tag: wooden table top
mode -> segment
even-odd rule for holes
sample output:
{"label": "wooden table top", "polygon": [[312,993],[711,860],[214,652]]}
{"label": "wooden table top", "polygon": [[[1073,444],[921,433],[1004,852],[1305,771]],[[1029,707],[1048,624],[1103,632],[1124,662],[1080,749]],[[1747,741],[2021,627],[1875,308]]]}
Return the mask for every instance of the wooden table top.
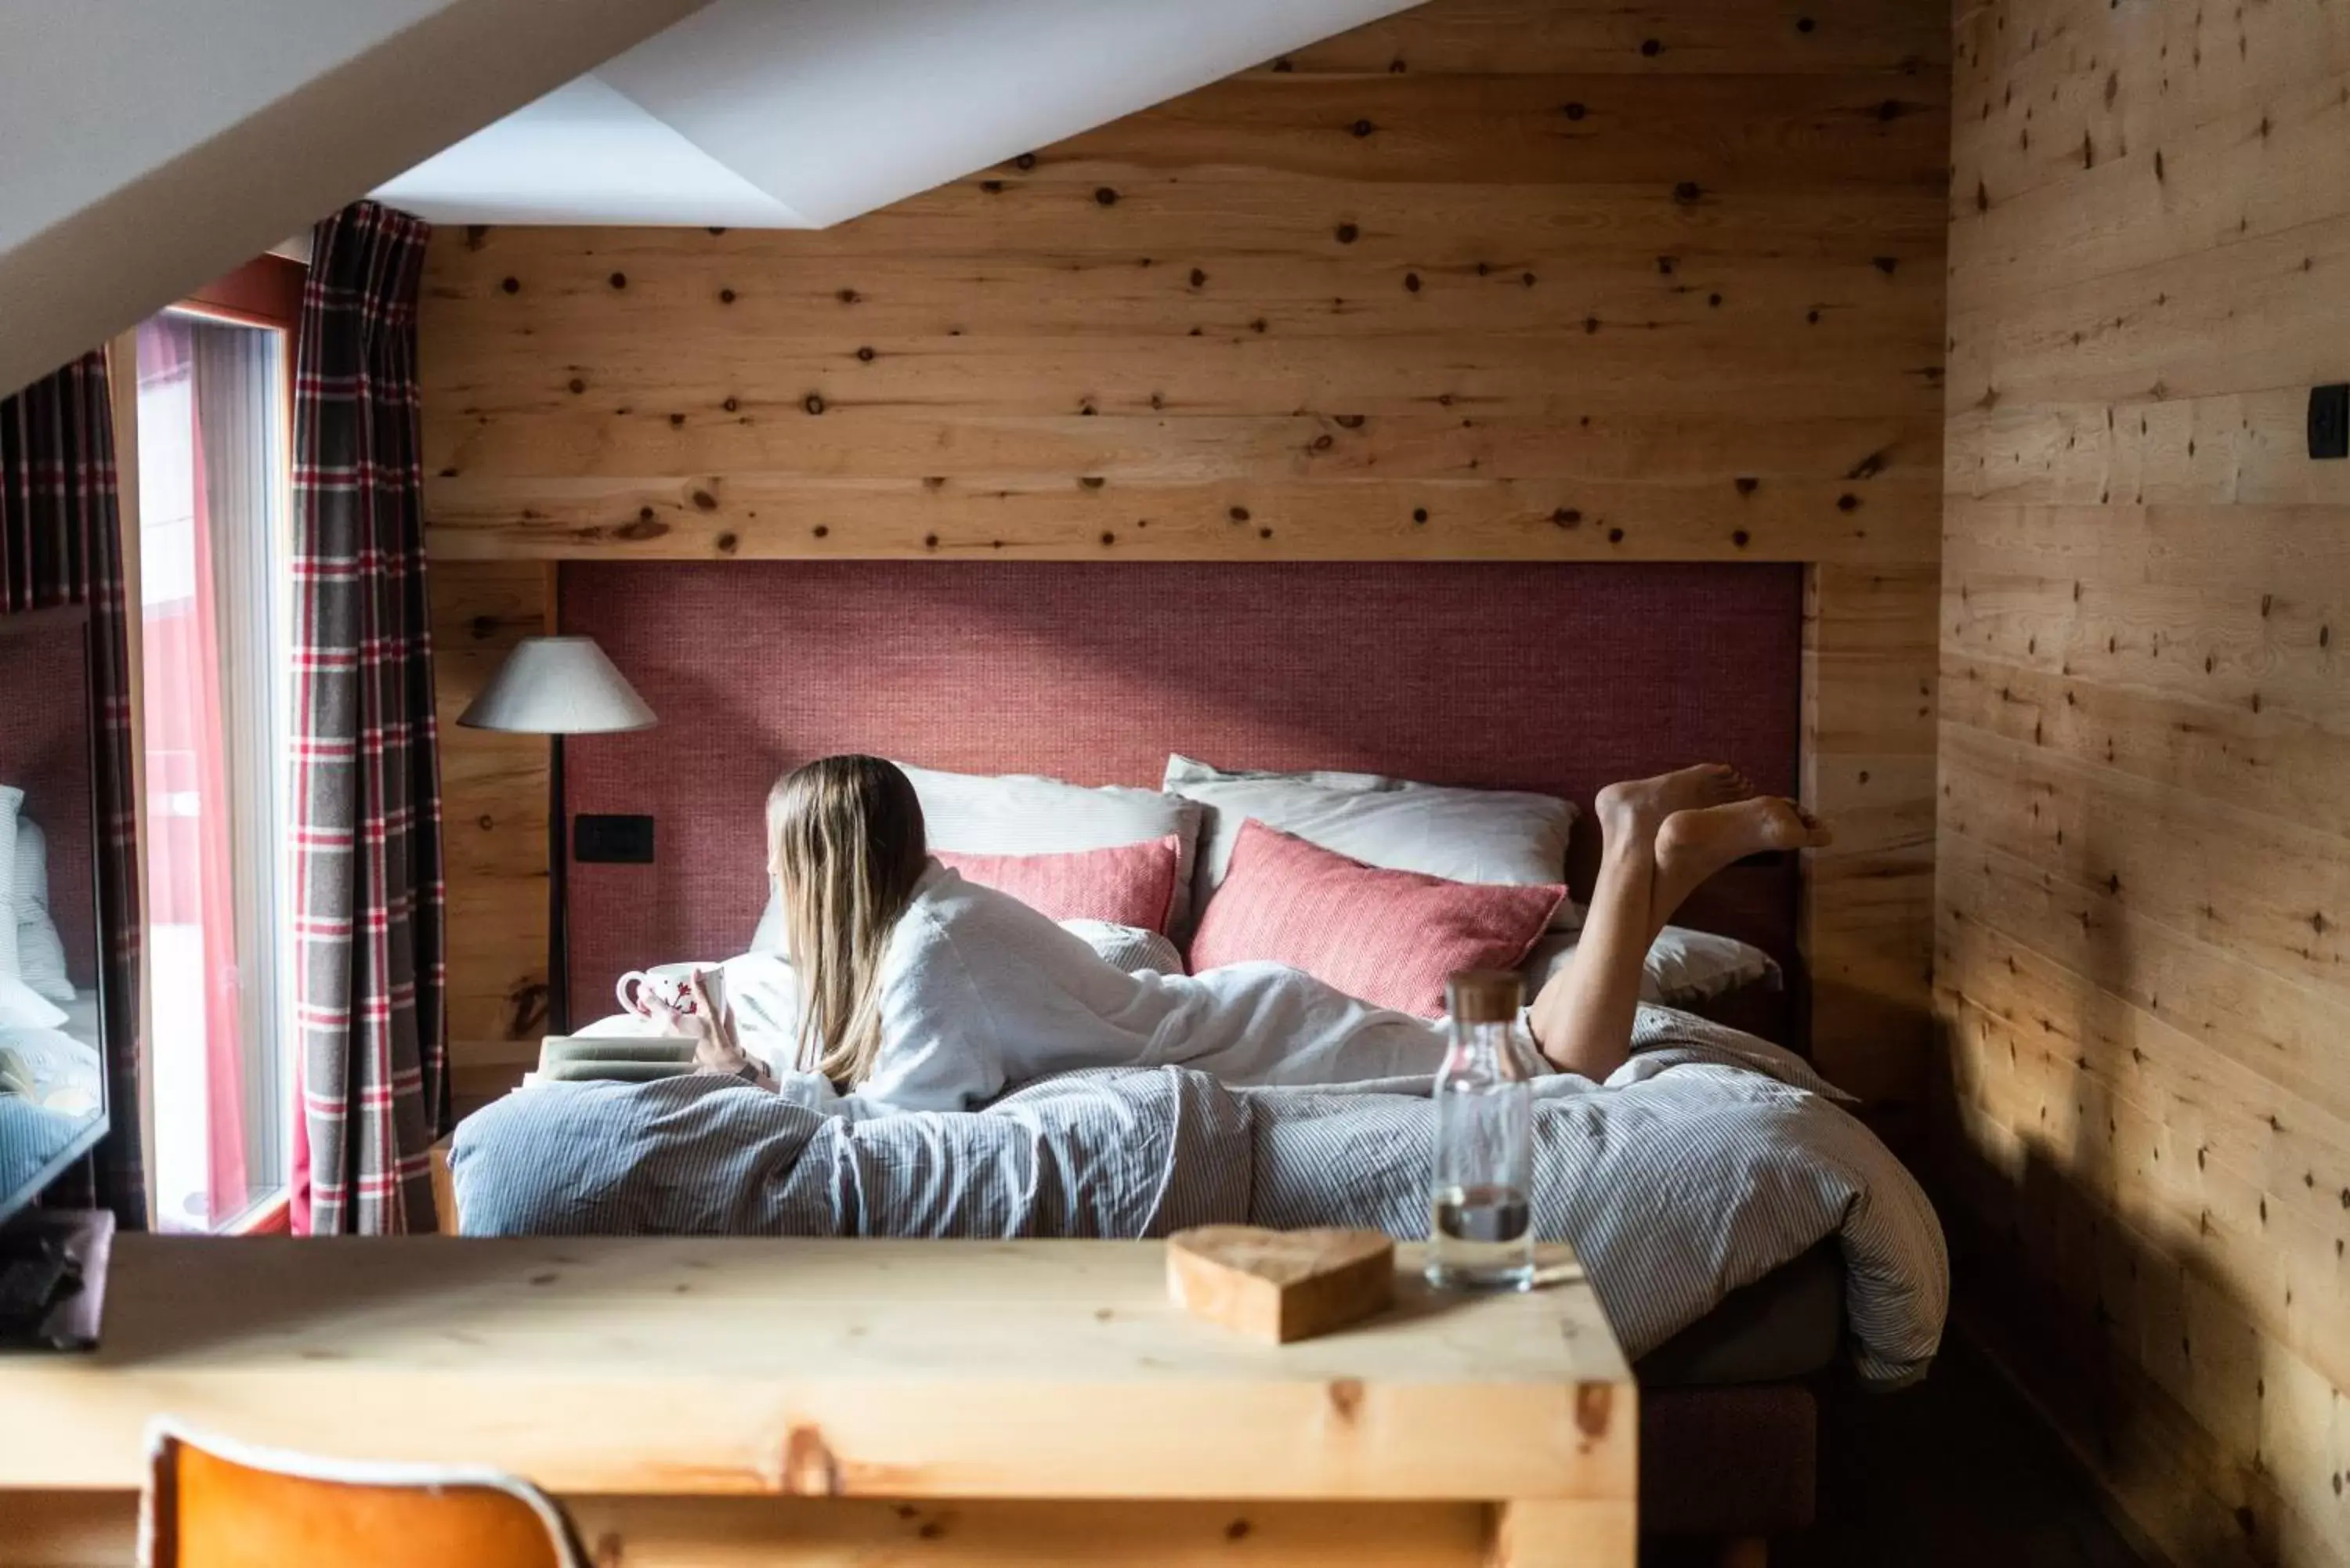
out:
{"label": "wooden table top", "polygon": [[1638,1396],[1595,1295],[1581,1280],[1520,1295],[1442,1297],[1419,1282],[1417,1249],[1400,1249],[1398,1304],[1360,1327],[1287,1346],[1261,1345],[1189,1317],[1167,1300],[1162,1246],[1147,1242],[799,1241],[754,1239],[212,1239],[125,1236],[117,1240],[101,1350],[87,1356],[0,1357],[0,1488],[135,1487],[145,1423],[159,1413],[251,1442],[356,1458],[495,1464],[565,1491],[965,1497],[1629,1498]]}

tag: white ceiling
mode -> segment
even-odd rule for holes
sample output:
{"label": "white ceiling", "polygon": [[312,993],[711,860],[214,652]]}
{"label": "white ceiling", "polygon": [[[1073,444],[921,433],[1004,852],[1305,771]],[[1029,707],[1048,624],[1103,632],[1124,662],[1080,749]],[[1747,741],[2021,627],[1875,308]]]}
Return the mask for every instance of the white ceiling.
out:
{"label": "white ceiling", "polygon": [[1191,90],[1249,66],[1415,4],[1418,0],[715,0],[708,7],[379,188],[379,198],[438,223],[689,224],[788,228],[826,227]]}

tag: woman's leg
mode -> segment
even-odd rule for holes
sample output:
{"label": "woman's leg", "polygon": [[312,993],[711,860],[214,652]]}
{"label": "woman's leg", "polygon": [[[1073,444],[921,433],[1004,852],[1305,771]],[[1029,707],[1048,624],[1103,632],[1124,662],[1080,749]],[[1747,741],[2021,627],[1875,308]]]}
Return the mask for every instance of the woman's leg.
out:
{"label": "woman's leg", "polygon": [[[1659,929],[1693,889],[1727,866],[1753,853],[1821,846],[1831,840],[1828,831],[1783,797],[1735,798],[1746,792],[1743,779],[1727,770],[1693,769],[1603,791],[1600,810],[1604,838],[1603,863],[1583,932],[1569,964],[1537,996],[1531,1017],[1534,1033],[1546,1057],[1565,1070],[1602,1080],[1627,1060],[1646,956]],[[1716,797],[1698,804],[1676,805],[1700,793]]]}
{"label": "woman's leg", "polygon": [[1595,806],[1603,836],[1603,858],[1583,927],[1571,961],[1537,995],[1530,1016],[1533,1032],[1545,1056],[1562,1069],[1602,1079],[1626,1058],[1646,956],[1660,920],[1655,914],[1659,877],[1658,841],[1666,821],[1677,813],[1733,802],[1752,792],[1742,776],[1725,765],[1707,764],[1641,780],[1614,784],[1600,791]]}

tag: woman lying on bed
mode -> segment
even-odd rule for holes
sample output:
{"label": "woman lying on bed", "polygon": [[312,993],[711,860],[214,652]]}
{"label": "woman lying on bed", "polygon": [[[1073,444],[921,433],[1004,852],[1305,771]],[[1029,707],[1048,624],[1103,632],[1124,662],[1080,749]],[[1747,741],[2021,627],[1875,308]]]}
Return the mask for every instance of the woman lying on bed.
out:
{"label": "woman lying on bed", "polygon": [[[1102,960],[1086,942],[1006,894],[971,883],[929,857],[920,801],[903,773],[879,758],[837,755],[806,764],[778,781],[768,800],[768,838],[800,1000],[796,1065],[851,1097],[850,1111],[968,1109],[1023,1083],[1077,1068],[1178,1064],[1239,1085],[1337,1084],[1433,1073],[1444,1054],[1443,1023],[1369,1005],[1282,964],[1241,963],[1194,975],[1130,974]],[[1733,769],[1711,763],[1607,787],[1596,797],[1604,857],[1574,960],[1540,992],[1528,1014],[1529,1029],[1549,1068],[1603,1080],[1627,1059],[1647,950],[1682,899],[1715,872],[1751,854],[1825,845],[1828,833],[1784,798],[1756,796]],[[696,988],[697,1011],[675,1024],[699,1036],[702,1066],[773,1083]]]}

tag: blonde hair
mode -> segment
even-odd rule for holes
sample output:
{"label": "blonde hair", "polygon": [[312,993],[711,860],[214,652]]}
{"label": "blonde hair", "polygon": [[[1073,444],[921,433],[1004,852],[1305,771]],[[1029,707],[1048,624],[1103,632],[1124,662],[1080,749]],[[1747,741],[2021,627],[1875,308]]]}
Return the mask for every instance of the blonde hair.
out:
{"label": "blonde hair", "polygon": [[879,982],[889,940],[927,866],[928,853],[920,804],[905,774],[888,761],[860,754],[819,758],[781,777],[771,790],[766,808],[771,869],[776,878],[788,954],[796,971],[801,996],[797,1053],[799,1066],[847,1087],[868,1076],[880,1050]]}

